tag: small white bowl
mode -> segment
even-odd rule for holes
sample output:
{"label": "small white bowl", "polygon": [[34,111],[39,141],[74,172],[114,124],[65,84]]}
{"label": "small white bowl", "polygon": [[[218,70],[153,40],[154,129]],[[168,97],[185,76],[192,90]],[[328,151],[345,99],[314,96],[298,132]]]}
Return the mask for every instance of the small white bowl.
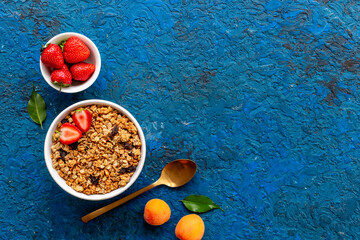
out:
{"label": "small white bowl", "polygon": [[[95,71],[92,76],[88,80],[83,82],[81,81],[75,81],[68,87],[62,88],[60,92],[69,93],[75,93],[80,92],[86,89],[92,85],[96,80],[100,72],[101,66],[101,57],[97,47],[90,39],[83,35],[78,33],[72,32],[62,33],[57,35],[48,41],[46,44],[52,43],[53,44],[58,44],[62,41],[67,39],[72,36],[76,36],[82,40],[86,44],[90,51],[90,56],[83,62],[94,64],[95,66]],[[40,60],[40,66],[41,72],[45,80],[50,86],[56,90],[60,90],[59,86],[56,85],[51,82],[51,72],[50,68],[46,67]]]}
{"label": "small white bowl", "polygon": [[[46,165],[50,174],[55,181],[63,190],[76,197],[87,200],[91,200],[95,201],[108,199],[116,196],[122,193],[126,190],[133,184],[140,174],[142,170],[145,161],[146,151],[146,147],[145,138],[142,130],[139,124],[135,118],[125,109],[119,105],[109,101],[93,99],[94,100],[87,100],[76,103],[70,106],[61,112],[53,121],[51,125],[48,130],[45,141],[44,146],[44,153]],[[67,185],[65,180],[59,176],[58,172],[53,167],[51,156],[51,147],[53,143],[52,137],[56,129],[59,122],[72,111],[78,108],[94,104],[108,106],[110,106],[125,115],[133,122],[137,129],[142,144],[141,149],[141,158],[135,171],[129,182],[123,187],[117,189],[105,194],[100,194],[88,195],[75,191],[74,189]]]}

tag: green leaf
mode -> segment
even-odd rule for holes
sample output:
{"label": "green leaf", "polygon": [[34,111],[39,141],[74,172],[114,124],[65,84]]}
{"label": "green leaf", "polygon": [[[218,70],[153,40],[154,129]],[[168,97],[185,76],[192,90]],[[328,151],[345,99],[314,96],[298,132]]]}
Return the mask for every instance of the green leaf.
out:
{"label": "green leaf", "polygon": [[44,99],[35,91],[35,88],[33,84],[33,89],[32,93],[28,102],[27,108],[29,115],[34,122],[41,125],[41,128],[43,128],[42,126],[42,122],[45,120],[46,116],[46,107]]}
{"label": "green leaf", "polygon": [[58,45],[61,49],[63,52],[64,45],[67,40],[68,39],[61,41]]}
{"label": "green leaf", "polygon": [[185,200],[180,200],[188,210],[193,211],[191,212],[202,213],[207,212],[213,209],[219,209],[223,211],[224,211],[221,207],[214,203],[209,197],[201,195],[189,195],[189,196],[184,199]]}
{"label": "green leaf", "polygon": [[44,46],[43,44],[40,50],[41,54],[51,43],[49,43]]}

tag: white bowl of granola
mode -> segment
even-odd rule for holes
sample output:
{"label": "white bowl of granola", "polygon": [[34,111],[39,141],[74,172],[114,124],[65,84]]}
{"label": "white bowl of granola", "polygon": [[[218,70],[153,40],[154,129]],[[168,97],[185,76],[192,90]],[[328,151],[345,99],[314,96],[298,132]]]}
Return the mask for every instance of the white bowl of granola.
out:
{"label": "white bowl of granola", "polygon": [[[146,151],[146,145],[143,132],[138,122],[127,110],[115,103],[103,100],[86,100],[74,104],[62,111],[55,119],[48,130],[45,141],[44,150],[45,162],[50,174],[55,181],[63,190],[76,197],[87,200],[105,200],[116,196],[122,193],[126,190],[135,182],[142,170],[145,161]],[[85,109],[92,113],[91,127],[87,132],[83,132],[81,138],[76,142],[68,145],[64,144],[59,141],[60,134],[58,131],[64,123],[76,125],[71,116],[79,109]]]}

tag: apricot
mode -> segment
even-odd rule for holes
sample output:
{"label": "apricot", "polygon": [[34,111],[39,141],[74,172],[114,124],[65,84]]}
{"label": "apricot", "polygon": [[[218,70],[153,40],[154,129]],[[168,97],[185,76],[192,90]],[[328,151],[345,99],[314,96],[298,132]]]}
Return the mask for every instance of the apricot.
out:
{"label": "apricot", "polygon": [[156,226],[161,225],[168,221],[171,215],[171,211],[170,208],[166,202],[160,199],[153,199],[149,201],[148,201],[146,205],[145,204],[144,214],[144,218],[147,223],[151,225],[155,225]]}
{"label": "apricot", "polygon": [[203,221],[201,217],[195,214],[190,214],[181,218],[178,223],[175,230],[175,235],[181,240],[201,240],[204,234],[205,228],[204,222]]}

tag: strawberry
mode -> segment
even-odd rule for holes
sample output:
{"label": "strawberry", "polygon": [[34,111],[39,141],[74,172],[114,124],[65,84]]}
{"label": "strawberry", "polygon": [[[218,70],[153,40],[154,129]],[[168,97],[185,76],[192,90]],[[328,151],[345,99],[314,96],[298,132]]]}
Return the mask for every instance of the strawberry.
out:
{"label": "strawberry", "polygon": [[81,62],[83,63],[78,63],[71,66],[70,71],[72,75],[74,80],[85,81],[89,79],[95,70],[95,65],[87,63]]}
{"label": "strawberry", "polygon": [[78,141],[81,138],[82,134],[80,130],[74,125],[69,123],[63,123],[60,129],[60,137],[59,139],[62,144],[64,144],[68,145]]}
{"label": "strawberry", "polygon": [[89,57],[90,53],[90,50],[78,37],[74,36],[68,39],[65,43],[63,49],[63,54],[66,62],[71,63],[76,63],[81,62],[85,60]]}
{"label": "strawberry", "polygon": [[52,82],[60,87],[60,92],[62,87],[67,87],[71,85],[72,81],[72,76],[66,64],[64,64],[62,68],[63,69],[53,71],[51,75],[51,82]]}
{"label": "strawberry", "polygon": [[67,64],[64,64],[62,68],[60,69],[63,70],[70,72],[70,71]]}
{"label": "strawberry", "polygon": [[74,122],[79,129],[83,132],[87,132],[90,128],[91,126],[92,116],[91,112],[85,109],[85,110],[81,108],[81,109],[75,111],[75,112],[72,116]]}
{"label": "strawberry", "polygon": [[57,69],[61,69],[62,68],[64,64],[64,60],[63,55],[61,49],[58,45],[54,44],[49,44],[42,52],[41,57],[41,61],[45,66]]}

